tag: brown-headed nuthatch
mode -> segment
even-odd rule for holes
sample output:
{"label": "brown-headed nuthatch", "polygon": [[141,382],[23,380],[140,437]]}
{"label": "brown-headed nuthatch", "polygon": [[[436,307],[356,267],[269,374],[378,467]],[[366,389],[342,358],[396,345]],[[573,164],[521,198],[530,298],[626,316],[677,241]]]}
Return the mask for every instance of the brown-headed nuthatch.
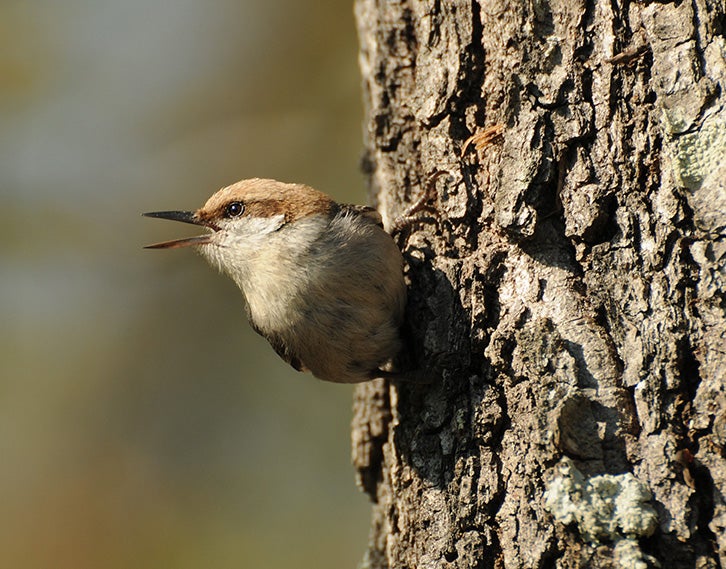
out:
{"label": "brown-headed nuthatch", "polygon": [[297,370],[310,372],[320,379],[336,382],[354,383],[389,375],[382,369],[402,350],[401,329],[406,301],[406,287],[403,275],[403,258],[392,238],[383,229],[380,216],[373,208],[339,204],[326,195],[304,185],[283,183],[268,179],[249,179],[219,190],[197,212],[167,211],[147,213],[143,215],[199,225],[211,230],[204,235],[149,245],[148,248],[171,248],[195,246],[211,264],[228,274],[237,284],[246,299],[248,316],[252,327],[268,340],[278,354]]}

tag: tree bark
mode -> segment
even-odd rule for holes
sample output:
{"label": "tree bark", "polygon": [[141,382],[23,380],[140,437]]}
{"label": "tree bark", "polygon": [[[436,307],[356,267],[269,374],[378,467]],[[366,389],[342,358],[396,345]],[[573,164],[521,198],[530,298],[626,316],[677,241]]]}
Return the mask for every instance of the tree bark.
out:
{"label": "tree bark", "polygon": [[[425,369],[437,369],[428,385],[374,381],[355,391],[353,454],[359,483],[374,501],[369,548],[362,566],[371,568],[506,567],[726,567],[726,329],[724,288],[726,248],[726,78],[723,1],[627,2],[465,0],[356,0],[365,104],[366,168],[373,198],[389,224],[432,185],[436,191],[434,216],[401,236],[410,284],[407,331],[414,359]],[[488,144],[467,143],[471,136],[500,124],[501,136]]]}

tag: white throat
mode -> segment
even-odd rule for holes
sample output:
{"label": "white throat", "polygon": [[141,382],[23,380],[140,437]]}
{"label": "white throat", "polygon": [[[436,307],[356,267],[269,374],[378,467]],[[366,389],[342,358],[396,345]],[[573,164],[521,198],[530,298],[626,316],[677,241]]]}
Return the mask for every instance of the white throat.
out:
{"label": "white throat", "polygon": [[287,326],[286,316],[298,312],[290,308],[299,301],[299,290],[309,287],[309,280],[315,272],[306,271],[310,266],[306,260],[312,245],[324,232],[329,220],[326,215],[311,215],[287,225],[282,214],[270,217],[262,217],[233,220],[219,231],[214,243],[202,247],[201,251],[209,261],[231,277],[242,291],[247,301],[252,321],[260,330],[273,331],[281,326]]}

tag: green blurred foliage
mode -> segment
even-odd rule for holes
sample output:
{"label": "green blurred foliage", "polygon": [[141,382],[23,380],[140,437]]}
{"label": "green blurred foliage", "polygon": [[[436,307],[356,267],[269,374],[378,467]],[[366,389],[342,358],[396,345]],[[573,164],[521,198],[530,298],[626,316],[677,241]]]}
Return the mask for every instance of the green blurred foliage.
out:
{"label": "green blurred foliage", "polygon": [[4,1],[0,3],[0,190],[4,215],[0,230],[0,456],[0,567],[59,568],[352,567],[361,558],[367,535],[368,505],[355,488],[349,458],[350,387],[323,383],[289,369],[246,324],[240,292],[190,251],[143,251],[143,243],[180,236],[187,228],[138,216],[143,210],[196,208],[217,188],[253,175],[308,183],[345,201],[366,201],[357,165],[360,148],[360,100],[352,6],[346,2],[153,0]]}

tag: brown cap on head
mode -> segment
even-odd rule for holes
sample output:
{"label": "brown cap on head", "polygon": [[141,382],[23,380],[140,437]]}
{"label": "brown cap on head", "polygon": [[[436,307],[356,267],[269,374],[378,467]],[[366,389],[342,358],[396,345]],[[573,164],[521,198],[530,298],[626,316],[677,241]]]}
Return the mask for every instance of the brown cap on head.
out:
{"label": "brown cap on head", "polygon": [[209,223],[226,216],[226,207],[233,202],[240,202],[244,207],[244,215],[255,217],[270,217],[283,214],[286,222],[291,222],[306,216],[318,213],[327,213],[334,207],[334,203],[330,197],[310,187],[300,184],[289,184],[270,179],[255,178],[241,181],[226,187],[213,194],[201,209],[197,210],[196,215],[199,219]]}

